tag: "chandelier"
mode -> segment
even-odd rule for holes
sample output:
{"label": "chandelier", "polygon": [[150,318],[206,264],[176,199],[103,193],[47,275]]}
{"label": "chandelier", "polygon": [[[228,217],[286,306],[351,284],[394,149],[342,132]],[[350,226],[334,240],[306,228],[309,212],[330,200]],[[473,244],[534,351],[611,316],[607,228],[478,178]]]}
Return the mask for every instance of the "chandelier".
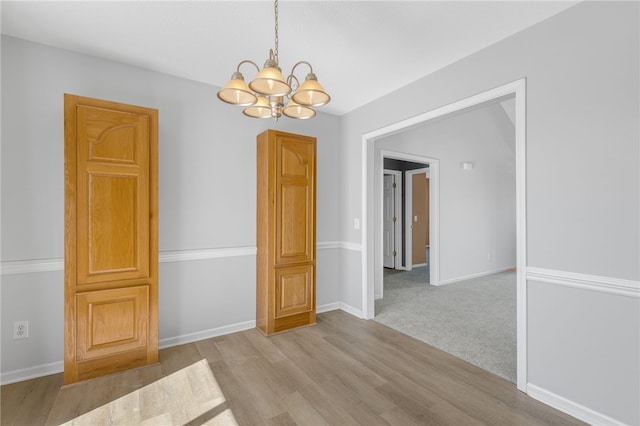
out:
{"label": "chandelier", "polygon": [[[330,101],[330,97],[319,83],[311,65],[305,61],[299,61],[293,66],[290,75],[285,79],[279,66],[278,49],[278,0],[274,1],[275,28],[275,50],[270,48],[269,57],[265,62],[262,70],[253,62],[249,60],[244,60],[239,63],[229,82],[224,85],[217,95],[219,99],[232,105],[245,106],[243,113],[249,117],[258,118],[273,118],[277,121],[283,114],[288,117],[298,119],[305,119],[312,118],[316,114],[314,107],[325,105]],[[239,68],[245,64],[252,64],[258,72],[253,80],[247,85]],[[295,69],[301,65],[309,66],[309,72],[306,76],[305,81],[301,84],[294,74]]]}

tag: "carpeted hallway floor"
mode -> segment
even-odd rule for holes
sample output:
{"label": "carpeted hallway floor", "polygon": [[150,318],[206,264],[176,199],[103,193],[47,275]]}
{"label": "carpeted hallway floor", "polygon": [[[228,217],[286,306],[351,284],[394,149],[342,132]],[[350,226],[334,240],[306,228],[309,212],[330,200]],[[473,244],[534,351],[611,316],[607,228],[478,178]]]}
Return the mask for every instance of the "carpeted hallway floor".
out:
{"label": "carpeted hallway floor", "polygon": [[516,377],[516,272],[505,272],[436,287],[428,284],[428,267],[418,267],[411,271],[385,270],[384,283],[384,298],[375,302],[376,315],[374,320],[445,351],[515,383]]}

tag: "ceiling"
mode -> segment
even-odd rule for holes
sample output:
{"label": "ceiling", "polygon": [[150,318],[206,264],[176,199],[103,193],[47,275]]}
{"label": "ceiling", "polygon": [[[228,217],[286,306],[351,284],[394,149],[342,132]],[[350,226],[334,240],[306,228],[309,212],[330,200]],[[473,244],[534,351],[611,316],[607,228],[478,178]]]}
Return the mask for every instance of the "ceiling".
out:
{"label": "ceiling", "polygon": [[[338,115],[348,112],[579,3],[557,1],[284,1],[279,2],[279,51],[280,65],[286,77],[297,60],[309,60],[320,82],[331,96],[333,101],[319,110]],[[242,59],[250,59],[261,67],[274,43],[274,6],[272,1],[43,1],[1,1],[1,33],[7,35],[124,63],[217,86],[224,85]],[[250,65],[241,69],[248,81],[256,74]],[[296,77],[303,79],[308,70],[303,66],[296,70]]]}

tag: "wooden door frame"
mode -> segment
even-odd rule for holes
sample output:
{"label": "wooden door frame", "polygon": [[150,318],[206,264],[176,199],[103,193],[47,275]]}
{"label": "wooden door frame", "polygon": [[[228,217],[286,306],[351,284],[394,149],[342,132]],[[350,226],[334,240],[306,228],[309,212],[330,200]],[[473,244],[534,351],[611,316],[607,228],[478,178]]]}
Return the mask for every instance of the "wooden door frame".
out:
{"label": "wooden door frame", "polygon": [[362,232],[361,251],[362,318],[371,319],[375,315],[374,294],[374,279],[377,260],[375,256],[375,237],[374,206],[376,178],[375,140],[396,134],[428,121],[490,101],[511,95],[515,95],[515,147],[516,169],[516,200],[517,292],[516,300],[517,314],[517,388],[523,392],[527,392],[527,286],[526,277],[527,255],[526,180],[526,77],[445,105],[419,115],[396,122],[363,134],[361,141],[361,212],[362,216],[361,225]]}
{"label": "wooden door frame", "polygon": [[[439,193],[438,189],[439,185],[439,160],[424,157],[424,161],[419,161],[426,164],[430,167],[405,171],[406,189],[407,194],[412,194],[412,189],[413,185],[412,178],[414,174],[426,173],[429,177],[429,221],[430,251],[431,259],[433,259],[433,267],[430,261],[427,265],[430,269],[430,285],[439,285]],[[406,259],[405,265],[407,270],[412,270],[413,266],[413,261],[412,257],[413,249],[412,242],[413,240],[412,229],[408,225],[405,229]],[[407,223],[413,223],[412,217],[413,197],[405,196],[406,219]],[[431,174],[434,175],[432,181]],[[433,268],[433,275],[431,271]]]}

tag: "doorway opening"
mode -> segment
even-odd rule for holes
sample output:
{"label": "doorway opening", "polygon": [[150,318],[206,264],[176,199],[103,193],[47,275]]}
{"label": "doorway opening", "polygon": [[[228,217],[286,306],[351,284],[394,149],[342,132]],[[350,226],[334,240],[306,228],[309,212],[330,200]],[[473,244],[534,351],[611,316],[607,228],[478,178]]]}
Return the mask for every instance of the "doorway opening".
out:
{"label": "doorway opening", "polygon": [[[383,251],[383,267],[386,274],[395,271],[410,271],[416,266],[421,267],[424,283],[430,283],[430,249],[429,245],[430,227],[430,206],[437,205],[437,200],[430,202],[429,165],[428,161],[436,161],[422,157],[421,162],[417,162],[415,157],[389,151],[384,151],[382,155],[383,171],[383,184],[382,209],[383,237],[382,243]],[[383,298],[384,290],[383,274],[378,276],[374,287],[376,300]]]}
{"label": "doorway opening", "polygon": [[[362,240],[362,273],[363,317],[369,319],[375,315],[374,301],[375,285],[381,279],[383,268],[381,247],[377,247],[375,242],[381,240],[382,230],[381,214],[376,217],[376,211],[381,211],[381,207],[375,205],[375,200],[381,198],[376,195],[382,187],[383,173],[380,159],[376,156],[374,144],[376,140],[405,131],[428,121],[432,120],[508,96],[513,96],[515,100],[514,126],[515,130],[516,242],[517,251],[516,260],[516,287],[517,381],[517,388],[526,393],[527,374],[526,341],[526,216],[525,212],[526,202],[525,167],[526,163],[525,140],[525,104],[526,81],[522,79],[444,106],[420,115],[373,131],[362,136],[362,211],[363,215],[362,222],[363,235]],[[438,268],[439,266],[432,257],[430,266]]]}
{"label": "doorway opening", "polygon": [[[384,168],[383,177],[384,184],[382,205],[383,239],[383,266],[386,272],[393,270],[403,270],[410,271],[417,266],[423,268],[422,274],[425,283],[438,285],[439,279],[438,261],[439,221],[439,198],[438,194],[439,178],[439,163],[437,159],[387,150],[381,150],[379,156]],[[391,245],[391,239],[388,235],[393,218],[388,218],[390,207],[386,185],[391,182],[392,175],[396,184],[395,199],[395,244]],[[384,292],[384,274],[376,274],[375,279],[375,300],[382,299]],[[425,196],[414,203],[414,192],[418,197],[421,192]],[[390,256],[395,252],[393,263]],[[424,183],[420,189],[418,183]]]}

